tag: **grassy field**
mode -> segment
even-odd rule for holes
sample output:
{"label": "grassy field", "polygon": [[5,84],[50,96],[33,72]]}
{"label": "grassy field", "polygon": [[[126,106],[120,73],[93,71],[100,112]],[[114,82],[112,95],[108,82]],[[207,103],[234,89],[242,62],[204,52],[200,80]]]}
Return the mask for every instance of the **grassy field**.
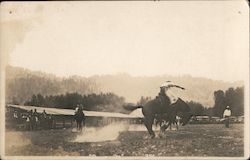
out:
{"label": "grassy field", "polygon": [[72,132],[70,129],[62,130],[36,131],[33,132],[7,131],[6,136],[5,152],[7,156],[29,155],[36,156],[62,156],[64,155],[75,156],[149,156],[222,156],[239,157],[244,156],[244,151],[243,124],[234,124],[229,127],[231,128],[225,128],[223,124],[191,125],[190,124],[180,128],[178,131],[174,130],[170,130],[166,131],[165,139],[157,137],[154,139],[149,139],[147,131],[121,131],[117,138],[118,139],[101,142],[74,142],[79,133]]}

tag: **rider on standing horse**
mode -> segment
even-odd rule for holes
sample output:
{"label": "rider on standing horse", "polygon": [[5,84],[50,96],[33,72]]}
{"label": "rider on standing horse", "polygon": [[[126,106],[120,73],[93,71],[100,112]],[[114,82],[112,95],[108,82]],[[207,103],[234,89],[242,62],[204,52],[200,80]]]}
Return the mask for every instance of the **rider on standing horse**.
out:
{"label": "rider on standing horse", "polygon": [[78,131],[82,131],[82,123],[84,127],[85,125],[85,114],[83,112],[83,106],[81,105],[77,105],[77,107],[75,113],[75,119],[77,123],[77,129]]}

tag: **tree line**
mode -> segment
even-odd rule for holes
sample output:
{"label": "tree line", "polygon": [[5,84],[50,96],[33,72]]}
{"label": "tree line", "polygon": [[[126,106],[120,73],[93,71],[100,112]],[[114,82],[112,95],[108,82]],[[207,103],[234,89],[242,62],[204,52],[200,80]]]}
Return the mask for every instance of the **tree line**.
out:
{"label": "tree line", "polygon": [[43,107],[49,107],[65,109],[75,109],[76,106],[81,104],[82,105],[84,110],[101,111],[113,111],[122,112],[125,101],[124,97],[121,97],[116,95],[112,93],[104,93],[96,94],[94,93],[86,95],[82,95],[76,92],[72,93],[69,93],[57,95],[44,96],[40,94],[34,95],[28,100],[23,104],[26,105],[36,106]]}
{"label": "tree line", "polygon": [[225,91],[219,90],[218,90],[214,92],[214,99],[215,103],[213,109],[213,114],[216,116],[220,116],[222,115],[224,110],[227,107],[225,106],[230,106],[231,112],[232,110],[232,115],[237,116],[243,115],[244,113],[244,88],[242,87],[241,87],[234,88],[230,88],[224,92]]}
{"label": "tree line", "polygon": [[207,108],[198,103],[192,101],[188,103],[191,108],[192,112],[196,115],[204,115],[221,117],[226,107],[226,106],[230,106],[231,111],[233,116],[240,116],[244,114],[244,88],[242,87],[241,87],[234,88],[230,88],[225,91],[221,90],[214,91],[214,103],[213,107],[209,108]]}
{"label": "tree line", "polygon": [[[125,113],[127,112],[124,108],[125,102],[125,98],[117,95],[113,93],[102,93],[98,94],[92,93],[93,94],[82,95],[76,92],[72,92],[74,93],[69,93],[57,95],[44,96],[40,94],[35,94],[28,100],[23,104],[28,105],[46,107],[60,108],[65,109],[74,109],[77,105],[82,104],[85,110],[100,111],[121,112]],[[204,115],[222,117],[223,111],[225,110],[226,106],[230,106],[233,116],[239,116],[244,114],[244,87],[239,87],[235,88],[230,88],[225,91],[220,90],[214,91],[214,107],[205,107],[200,103],[192,101],[188,101],[187,103],[190,107],[193,114],[196,115]],[[143,105],[149,101],[152,97],[144,97],[142,96],[137,103],[137,105]]]}

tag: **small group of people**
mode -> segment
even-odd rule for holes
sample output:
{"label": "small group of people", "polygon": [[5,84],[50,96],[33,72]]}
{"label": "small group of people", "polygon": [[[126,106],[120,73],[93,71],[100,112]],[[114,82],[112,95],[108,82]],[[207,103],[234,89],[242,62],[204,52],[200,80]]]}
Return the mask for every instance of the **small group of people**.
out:
{"label": "small group of people", "polygon": [[35,109],[33,113],[33,110],[31,110],[29,111],[27,116],[26,119],[26,129],[29,130],[37,130],[38,124],[39,122],[37,110]]}
{"label": "small group of people", "polygon": [[38,128],[38,127],[42,129],[46,129],[50,128],[50,123],[49,119],[51,119],[51,116],[48,116],[45,110],[44,110],[42,114],[39,114],[35,108],[33,113],[33,110],[30,110],[29,112],[26,120],[27,124],[27,129],[30,130],[37,130]]}
{"label": "small group of people", "polygon": [[26,130],[37,130],[38,128],[41,129],[51,129],[53,124],[53,119],[52,115],[48,115],[44,109],[43,113],[39,114],[35,108],[33,112],[32,108],[28,113],[19,113],[16,111],[14,111],[13,116],[14,119],[16,124],[21,123],[25,123],[25,126]]}

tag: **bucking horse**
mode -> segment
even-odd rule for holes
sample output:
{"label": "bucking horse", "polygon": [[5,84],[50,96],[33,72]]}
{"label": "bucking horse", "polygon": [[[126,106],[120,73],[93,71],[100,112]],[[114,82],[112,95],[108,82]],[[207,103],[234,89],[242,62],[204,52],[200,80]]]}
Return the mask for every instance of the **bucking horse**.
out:
{"label": "bucking horse", "polygon": [[[142,108],[142,112],[144,116],[144,123],[152,139],[153,138],[155,137],[155,134],[153,130],[152,131],[152,126],[154,122],[154,119],[156,119],[158,115],[162,115],[163,118],[164,116],[164,120],[170,124],[174,121],[176,116],[179,116],[180,118],[180,123],[182,126],[186,125],[192,116],[192,114],[190,110],[190,107],[180,98],[178,98],[176,102],[174,104],[168,105],[162,105],[157,98],[154,99],[148,102],[143,106],[131,106],[128,108],[125,109],[134,110],[138,108]],[[161,126],[161,132],[164,132],[168,127],[168,126],[165,125]]]}

